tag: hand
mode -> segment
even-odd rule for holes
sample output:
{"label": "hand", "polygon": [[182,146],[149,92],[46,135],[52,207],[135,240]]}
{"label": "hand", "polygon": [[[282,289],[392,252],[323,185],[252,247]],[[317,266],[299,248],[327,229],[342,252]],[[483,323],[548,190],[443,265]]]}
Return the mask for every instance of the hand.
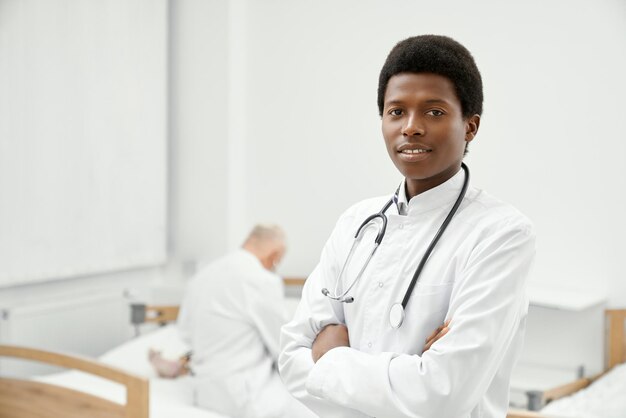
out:
{"label": "hand", "polygon": [[426,340],[425,347],[424,345],[423,352],[426,352],[432,345],[435,342],[444,336],[449,330],[449,325],[451,320],[449,319],[441,326],[436,329]]}
{"label": "hand", "polygon": [[315,339],[312,346],[312,353],[313,361],[316,362],[327,352],[333,348],[343,346],[350,347],[349,340],[348,330],[346,326],[342,324],[335,324],[331,325],[328,325],[322,329]]}
{"label": "hand", "polygon": [[172,379],[189,373],[188,363],[189,361],[189,357],[184,356],[178,359],[172,360],[164,358],[161,354],[162,353],[151,348],[150,347],[148,356],[150,362],[160,377]]}

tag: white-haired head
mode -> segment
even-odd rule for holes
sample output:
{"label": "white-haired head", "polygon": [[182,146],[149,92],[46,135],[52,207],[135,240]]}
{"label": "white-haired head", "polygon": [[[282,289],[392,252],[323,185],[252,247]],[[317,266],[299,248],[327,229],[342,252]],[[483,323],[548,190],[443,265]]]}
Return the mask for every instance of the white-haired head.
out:
{"label": "white-haired head", "polygon": [[252,229],[244,243],[243,248],[251,253],[258,258],[262,265],[267,269],[273,271],[275,267],[281,260],[286,250],[285,233],[278,225],[268,224],[257,224]]}

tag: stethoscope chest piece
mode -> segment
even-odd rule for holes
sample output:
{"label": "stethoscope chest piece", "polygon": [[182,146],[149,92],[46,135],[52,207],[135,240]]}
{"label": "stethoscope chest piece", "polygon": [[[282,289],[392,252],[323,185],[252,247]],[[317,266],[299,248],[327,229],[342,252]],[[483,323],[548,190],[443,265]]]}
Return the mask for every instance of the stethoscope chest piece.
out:
{"label": "stethoscope chest piece", "polygon": [[392,328],[397,329],[401,326],[405,317],[405,312],[403,307],[401,303],[394,303],[391,307],[389,314],[389,321]]}

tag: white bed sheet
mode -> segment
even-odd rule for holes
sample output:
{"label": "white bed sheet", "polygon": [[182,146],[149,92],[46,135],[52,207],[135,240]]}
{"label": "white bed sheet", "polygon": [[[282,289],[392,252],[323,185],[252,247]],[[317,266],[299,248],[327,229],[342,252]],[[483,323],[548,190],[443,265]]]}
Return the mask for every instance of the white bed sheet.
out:
{"label": "white bed sheet", "polygon": [[[150,378],[150,418],[228,418],[223,415],[193,406],[193,377],[187,376],[176,379],[162,379],[157,376],[148,360],[148,349],[153,348],[161,350],[165,354],[173,357],[188,351],[180,339],[175,325],[170,325],[129,341],[111,350],[99,357],[101,362],[114,366],[140,376]],[[125,389],[122,385],[85,373],[77,371],[69,371],[60,373],[37,377],[36,380],[69,388],[92,394],[117,403],[125,403],[126,396]]]}
{"label": "white bed sheet", "polygon": [[582,418],[626,418],[626,364],[622,364],[615,367],[608,373],[588,387],[579,391],[572,395],[552,402],[542,409],[541,413],[551,417]]}
{"label": "white bed sheet", "polygon": [[178,329],[175,324],[170,324],[130,340],[108,351],[99,357],[99,360],[106,364],[120,368],[137,375],[149,378],[156,378],[158,377],[148,359],[148,350],[151,348],[161,351],[164,357],[172,358],[177,358],[186,353],[190,349],[179,337]]}

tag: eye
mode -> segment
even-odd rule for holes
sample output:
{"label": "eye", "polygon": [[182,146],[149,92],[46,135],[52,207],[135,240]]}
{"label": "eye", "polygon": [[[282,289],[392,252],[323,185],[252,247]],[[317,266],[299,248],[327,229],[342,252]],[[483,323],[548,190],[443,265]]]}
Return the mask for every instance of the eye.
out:
{"label": "eye", "polygon": [[425,113],[437,117],[442,116],[445,114],[443,111],[436,109],[432,109]]}
{"label": "eye", "polygon": [[388,114],[394,116],[401,116],[403,113],[402,109],[395,108],[388,111]]}

